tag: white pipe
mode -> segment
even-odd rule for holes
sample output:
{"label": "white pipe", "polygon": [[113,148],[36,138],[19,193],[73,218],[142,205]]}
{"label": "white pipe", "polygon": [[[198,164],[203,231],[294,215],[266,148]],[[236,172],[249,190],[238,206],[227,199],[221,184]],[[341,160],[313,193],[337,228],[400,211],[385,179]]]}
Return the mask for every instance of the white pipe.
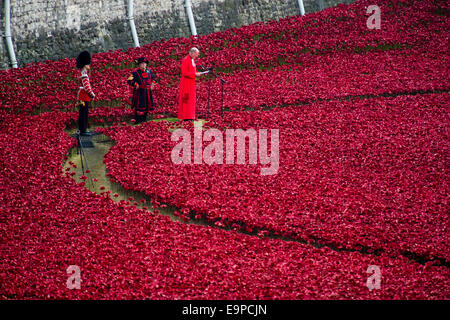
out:
{"label": "white pipe", "polygon": [[133,15],[133,0],[128,0],[128,18],[131,31],[134,44],[135,47],[140,47],[139,41],[137,33]]}
{"label": "white pipe", "polygon": [[300,15],[303,16],[305,15],[305,11],[303,3],[303,0],[298,0],[300,11]]}
{"label": "white pipe", "polygon": [[5,18],[5,35],[7,47],[11,64],[13,68],[17,68],[18,67],[16,58],[12,41],[10,22],[11,22],[10,11],[11,6],[10,5],[10,0],[5,0],[4,4]]}
{"label": "white pipe", "polygon": [[194,18],[192,10],[191,0],[187,0],[185,1],[185,5],[187,12],[188,18],[191,31],[191,33],[193,36],[197,36],[197,33]]}

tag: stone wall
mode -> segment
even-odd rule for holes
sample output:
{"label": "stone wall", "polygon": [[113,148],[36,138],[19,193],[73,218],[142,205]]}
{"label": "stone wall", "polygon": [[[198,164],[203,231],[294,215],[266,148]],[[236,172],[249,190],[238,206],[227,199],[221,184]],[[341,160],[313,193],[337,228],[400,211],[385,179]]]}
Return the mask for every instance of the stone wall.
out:
{"label": "stone wall", "polygon": [[[19,66],[31,62],[75,56],[81,50],[88,49],[93,53],[117,49],[125,49],[133,46],[127,15],[127,0],[11,0],[11,24],[14,47]],[[192,5],[198,34],[206,34],[253,23],[259,21],[266,21],[299,14],[298,0],[193,0]],[[189,25],[183,0],[134,0],[134,14],[139,40],[141,45],[157,40],[175,37],[185,37],[190,35]],[[305,12],[309,13],[341,3],[351,3],[356,0],[304,0]],[[0,43],[0,69],[10,68],[10,64],[4,37]],[[2,0],[1,17],[1,34],[4,35],[4,13]]]}

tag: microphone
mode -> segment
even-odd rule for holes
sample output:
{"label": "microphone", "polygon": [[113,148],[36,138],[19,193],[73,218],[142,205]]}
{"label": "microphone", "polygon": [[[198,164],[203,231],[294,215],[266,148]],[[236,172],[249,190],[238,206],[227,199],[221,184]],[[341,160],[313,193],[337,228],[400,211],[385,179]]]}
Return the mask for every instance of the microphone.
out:
{"label": "microphone", "polygon": [[207,68],[205,66],[201,65],[199,65],[200,68],[205,71],[213,71],[214,67],[215,67],[215,63],[213,63],[211,67]]}

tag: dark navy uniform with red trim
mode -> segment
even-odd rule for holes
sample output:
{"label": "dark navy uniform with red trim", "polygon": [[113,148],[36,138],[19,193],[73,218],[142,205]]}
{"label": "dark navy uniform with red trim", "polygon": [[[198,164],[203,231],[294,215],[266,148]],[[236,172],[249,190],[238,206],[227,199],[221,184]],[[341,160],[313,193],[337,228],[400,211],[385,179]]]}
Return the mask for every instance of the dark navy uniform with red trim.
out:
{"label": "dark navy uniform with red trim", "polygon": [[[133,79],[127,81],[129,85],[133,87],[132,106],[135,110],[136,116],[146,116],[149,110],[154,110],[154,105],[153,94],[151,88],[152,83],[155,83],[156,78],[154,73],[148,68],[144,71],[139,68],[131,74]],[[139,88],[136,88],[136,84],[138,84]]]}

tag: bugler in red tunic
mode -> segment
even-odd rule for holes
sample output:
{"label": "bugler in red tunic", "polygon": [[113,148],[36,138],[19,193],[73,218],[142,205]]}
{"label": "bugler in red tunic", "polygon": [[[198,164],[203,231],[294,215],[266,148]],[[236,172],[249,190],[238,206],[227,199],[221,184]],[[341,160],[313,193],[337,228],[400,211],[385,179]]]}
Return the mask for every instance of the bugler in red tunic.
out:
{"label": "bugler in red tunic", "polygon": [[90,85],[88,74],[86,70],[82,70],[80,78],[82,86],[80,86],[78,92],[77,96],[77,100],[80,101],[90,102],[95,96]]}

